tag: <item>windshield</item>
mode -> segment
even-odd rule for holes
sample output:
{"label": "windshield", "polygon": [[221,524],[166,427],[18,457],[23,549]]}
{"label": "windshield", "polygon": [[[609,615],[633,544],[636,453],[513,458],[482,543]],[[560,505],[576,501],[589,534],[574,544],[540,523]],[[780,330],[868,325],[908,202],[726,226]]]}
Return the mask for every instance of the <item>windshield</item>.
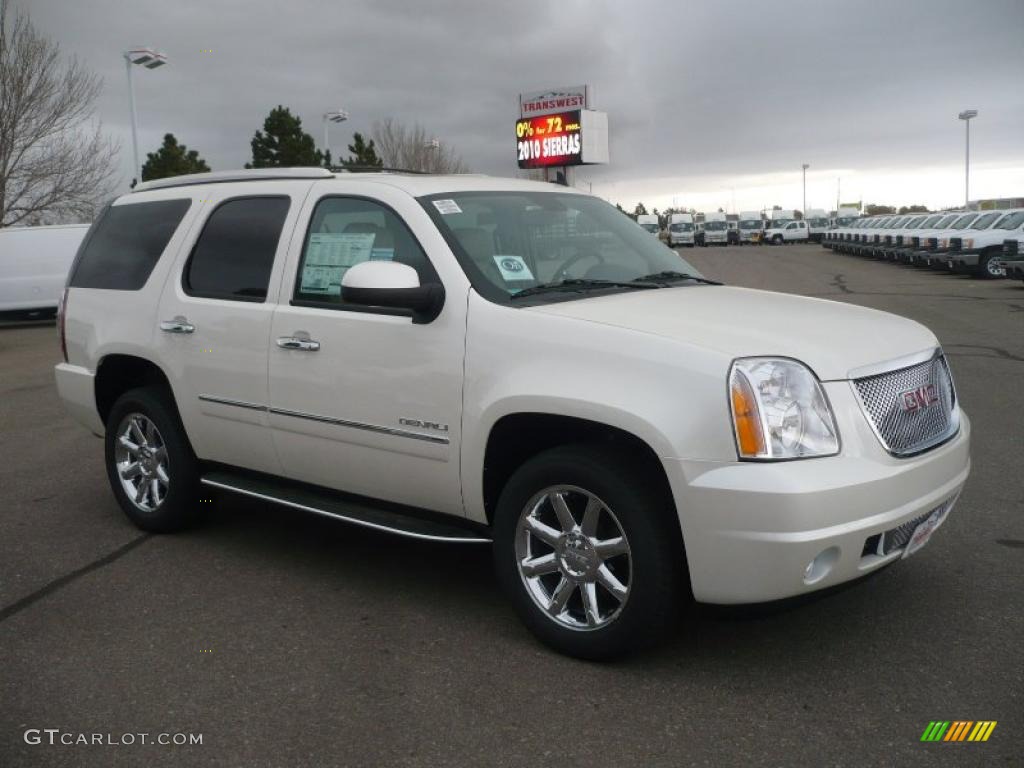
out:
{"label": "windshield", "polygon": [[657,233],[659,230],[659,226],[654,223],[643,223],[639,225],[646,230],[651,233]]}
{"label": "windshield", "polygon": [[781,228],[785,226],[785,225],[790,222],[794,219],[772,219],[771,221],[770,228]]}
{"label": "windshield", "polygon": [[944,217],[935,228],[938,229],[945,229],[949,227],[961,214],[954,214],[956,215]]}
{"label": "windshield", "polygon": [[856,219],[852,217],[845,217],[836,219],[836,227],[845,227],[850,225],[856,222]]}
{"label": "windshield", "polygon": [[693,224],[688,222],[682,222],[680,223],[675,223],[670,226],[670,230],[673,232],[689,232],[693,230]]}
{"label": "windshield", "polygon": [[712,221],[708,222],[705,222],[705,230],[716,231],[721,231],[727,229],[727,223],[723,221]]}
{"label": "windshield", "polygon": [[988,228],[998,217],[999,213],[989,213],[979,217],[969,228],[979,230]]}
{"label": "windshield", "polygon": [[[666,246],[634,225],[630,218],[599,198],[569,193],[510,190],[491,192],[456,192],[420,198],[421,203],[447,239],[475,289],[486,298],[507,305],[515,294],[540,285],[570,280],[630,282],[661,272],[675,272],[701,277],[700,272]],[[569,292],[531,295],[530,302],[544,302],[586,297],[617,289],[610,285],[595,292],[578,287]]]}
{"label": "windshield", "polygon": [[814,227],[824,227],[828,226],[828,219],[818,217],[820,218],[813,218],[809,220],[809,226]]}
{"label": "windshield", "polygon": [[924,229],[929,229],[933,228],[934,224],[942,217],[940,216],[933,216],[925,221],[921,228]]}
{"label": "windshield", "polygon": [[1024,223],[1024,211],[1020,211],[1006,216],[997,223],[997,228],[1007,230],[1015,229]]}
{"label": "windshield", "polygon": [[979,216],[976,214],[968,214],[955,221],[950,228],[958,230],[966,228]]}
{"label": "windshield", "polygon": [[743,220],[739,222],[739,227],[742,229],[759,229],[761,226],[761,220]]}

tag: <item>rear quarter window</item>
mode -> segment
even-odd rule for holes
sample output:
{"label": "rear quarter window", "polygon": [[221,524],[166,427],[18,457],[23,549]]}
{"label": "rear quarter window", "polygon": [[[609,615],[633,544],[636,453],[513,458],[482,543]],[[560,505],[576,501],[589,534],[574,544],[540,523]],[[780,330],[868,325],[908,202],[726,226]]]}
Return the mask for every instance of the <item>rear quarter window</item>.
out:
{"label": "rear quarter window", "polygon": [[190,198],[125,204],[109,207],[88,235],[69,284],[71,287],[122,290],[138,290],[143,287],[192,202]]}

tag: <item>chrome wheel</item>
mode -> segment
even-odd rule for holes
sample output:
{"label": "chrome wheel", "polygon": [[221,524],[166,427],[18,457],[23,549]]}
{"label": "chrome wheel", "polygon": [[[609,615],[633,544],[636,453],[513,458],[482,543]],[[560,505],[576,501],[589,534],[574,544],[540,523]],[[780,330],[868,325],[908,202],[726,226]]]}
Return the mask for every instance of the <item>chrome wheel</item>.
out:
{"label": "chrome wheel", "polygon": [[621,525],[611,510],[595,495],[579,487],[565,485],[546,488],[534,496],[523,510],[516,528],[515,549],[518,571],[523,583],[534,602],[549,618],[561,626],[576,630],[594,630],[606,626],[618,616],[628,599],[631,581],[631,558],[629,545]]}
{"label": "chrome wheel", "polygon": [[150,512],[157,510],[166,498],[170,483],[168,453],[163,439],[154,423],[144,414],[136,412],[127,414],[121,421],[116,432],[115,445],[115,467],[125,494],[139,510]]}

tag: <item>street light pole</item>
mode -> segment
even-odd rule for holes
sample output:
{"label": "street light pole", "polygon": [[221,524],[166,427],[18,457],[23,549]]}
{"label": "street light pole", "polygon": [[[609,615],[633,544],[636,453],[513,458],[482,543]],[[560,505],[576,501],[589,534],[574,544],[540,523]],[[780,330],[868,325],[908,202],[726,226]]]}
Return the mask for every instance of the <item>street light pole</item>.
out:
{"label": "street light pole", "polygon": [[323,113],[323,120],[324,144],[325,153],[329,153],[329,122],[341,123],[347,120],[349,116],[346,110],[340,109]]}
{"label": "street light pole", "polygon": [[966,130],[965,159],[965,210],[969,203],[969,181],[970,135],[969,127],[971,119],[975,118],[978,114],[978,110],[966,110],[959,113],[958,118],[964,121]]}
{"label": "street light pole", "polygon": [[126,64],[128,82],[131,117],[133,156],[133,174],[137,174],[137,179],[141,182],[142,175],[139,157],[137,134],[137,118],[132,71],[133,65],[144,66],[148,69],[155,69],[167,63],[167,57],[163,54],[148,48],[136,48],[123,53]]}
{"label": "street light pole", "polygon": [[806,163],[802,164],[803,180],[803,200],[802,217],[806,219],[806,171],[810,166]]}

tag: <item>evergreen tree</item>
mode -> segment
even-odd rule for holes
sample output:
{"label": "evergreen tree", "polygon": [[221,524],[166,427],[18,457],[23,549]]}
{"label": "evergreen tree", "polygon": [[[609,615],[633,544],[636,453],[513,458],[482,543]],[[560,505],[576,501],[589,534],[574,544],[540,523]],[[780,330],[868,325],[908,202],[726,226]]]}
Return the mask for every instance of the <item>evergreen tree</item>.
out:
{"label": "evergreen tree", "polygon": [[169,133],[164,136],[163,144],[155,153],[147,153],[147,159],[142,168],[142,180],[146,181],[194,173],[209,172],[211,167],[201,158],[196,150],[188,150],[187,146],[179,143],[173,134]]}
{"label": "evergreen tree", "polygon": [[291,114],[289,109],[279,105],[270,112],[263,125],[263,131],[256,131],[251,143],[252,153],[252,162],[246,164],[246,168],[287,167],[311,167],[322,166],[324,159],[323,153],[316,149],[314,139],[302,130],[301,118]]}
{"label": "evergreen tree", "polygon": [[355,167],[383,167],[383,161],[377,156],[374,140],[370,139],[368,143],[360,132],[353,133],[353,142],[347,146],[350,155],[348,160],[344,161],[344,165]]}

